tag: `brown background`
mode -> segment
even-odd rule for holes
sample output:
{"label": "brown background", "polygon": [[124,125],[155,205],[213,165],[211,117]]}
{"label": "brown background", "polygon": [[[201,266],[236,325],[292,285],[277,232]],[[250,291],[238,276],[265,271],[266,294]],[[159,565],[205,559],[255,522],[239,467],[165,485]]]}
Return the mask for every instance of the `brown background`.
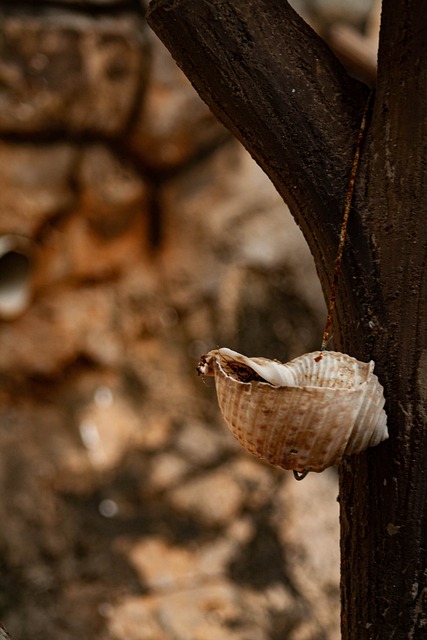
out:
{"label": "brown background", "polygon": [[[131,2],[64,2],[0,6],[0,246],[0,490],[0,617],[15,640],[27,638],[138,640],[332,640],[339,637],[338,588],[338,514],[336,476],[333,469],[296,484],[291,474],[269,468],[250,457],[235,443],[218,414],[212,382],[198,379],[194,370],[200,355],[218,345],[285,360],[319,347],[325,308],[310,254],[287,209],[261,170],[209,113]],[[335,3],[298,3],[317,27],[334,24],[338,18],[364,28],[364,5],[338,15]],[[11,309],[11,296],[18,293],[20,303]]]}

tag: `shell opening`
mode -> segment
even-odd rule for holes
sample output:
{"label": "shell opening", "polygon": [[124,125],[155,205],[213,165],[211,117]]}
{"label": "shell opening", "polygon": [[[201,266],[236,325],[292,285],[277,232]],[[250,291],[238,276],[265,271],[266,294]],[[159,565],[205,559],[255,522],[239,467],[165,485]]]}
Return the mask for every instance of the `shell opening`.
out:
{"label": "shell opening", "polygon": [[374,362],[362,363],[347,355],[335,352],[315,352],[301,356],[285,364],[278,361],[259,357],[247,357],[225,347],[209,353],[206,358],[214,359],[225,374],[230,376],[239,382],[250,382],[254,380],[268,383],[273,386],[282,387],[308,387],[330,389],[354,389],[366,383],[373,370]]}

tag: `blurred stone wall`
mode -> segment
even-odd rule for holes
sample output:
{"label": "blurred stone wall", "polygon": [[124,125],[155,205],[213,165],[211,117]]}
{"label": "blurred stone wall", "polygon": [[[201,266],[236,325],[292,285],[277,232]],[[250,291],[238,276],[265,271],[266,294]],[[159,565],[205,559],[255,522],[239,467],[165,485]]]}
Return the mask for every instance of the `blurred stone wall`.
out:
{"label": "blurred stone wall", "polygon": [[200,355],[218,345],[284,360],[319,347],[324,311],[323,299],[306,244],[286,208],[261,170],[211,115],[143,20],[143,6],[126,0],[63,2],[0,3],[0,546],[0,617],[14,639],[99,640],[333,640],[338,637],[338,512],[334,471],[311,475],[300,485],[287,473],[264,466],[237,446],[218,414],[213,385],[196,377],[195,366]]}

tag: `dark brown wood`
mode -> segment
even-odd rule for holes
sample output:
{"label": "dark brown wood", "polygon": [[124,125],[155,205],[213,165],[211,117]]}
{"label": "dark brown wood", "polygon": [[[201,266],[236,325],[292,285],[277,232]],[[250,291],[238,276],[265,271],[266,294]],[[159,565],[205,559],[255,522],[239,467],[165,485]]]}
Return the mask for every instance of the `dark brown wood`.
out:
{"label": "dark brown wood", "polygon": [[370,133],[370,141],[360,185],[358,207],[362,236],[370,236],[382,301],[373,319],[376,336],[372,350],[386,391],[390,438],[386,445],[351,459],[340,470],[342,572],[343,638],[351,640],[392,638],[413,640],[427,637],[427,295],[427,191],[427,61],[426,56],[427,14],[421,1],[402,1],[383,5],[376,102]]}
{"label": "dark brown wood", "polygon": [[[385,387],[391,437],[387,442],[341,464],[340,472],[343,638],[347,640],[418,639],[427,637],[426,573],[427,523],[427,341],[427,236],[426,232],[427,136],[427,78],[425,49],[427,16],[422,0],[399,0],[384,6],[374,116],[368,127],[349,225],[334,325],[334,346],[364,360],[372,356]],[[328,297],[355,143],[368,89],[350,78],[318,36],[297,15],[284,0],[156,0],[150,4],[148,20],[211,109],[242,142],[267,173],[291,209],[312,250],[324,291]]]}

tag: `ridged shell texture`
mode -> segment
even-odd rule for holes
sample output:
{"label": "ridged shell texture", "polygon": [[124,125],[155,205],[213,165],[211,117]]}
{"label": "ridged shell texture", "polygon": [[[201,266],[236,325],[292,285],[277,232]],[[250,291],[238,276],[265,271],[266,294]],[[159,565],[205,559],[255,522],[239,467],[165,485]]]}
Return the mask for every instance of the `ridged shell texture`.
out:
{"label": "ridged shell texture", "polygon": [[263,358],[249,358],[229,349],[222,348],[211,352],[202,358],[198,370],[203,375],[214,375],[219,405],[223,416],[233,434],[248,451],[273,465],[298,472],[309,471],[319,472],[330,466],[338,464],[343,456],[358,453],[388,438],[383,390],[374,372],[374,362],[364,363],[344,353],[322,351],[305,354],[285,364]]}

